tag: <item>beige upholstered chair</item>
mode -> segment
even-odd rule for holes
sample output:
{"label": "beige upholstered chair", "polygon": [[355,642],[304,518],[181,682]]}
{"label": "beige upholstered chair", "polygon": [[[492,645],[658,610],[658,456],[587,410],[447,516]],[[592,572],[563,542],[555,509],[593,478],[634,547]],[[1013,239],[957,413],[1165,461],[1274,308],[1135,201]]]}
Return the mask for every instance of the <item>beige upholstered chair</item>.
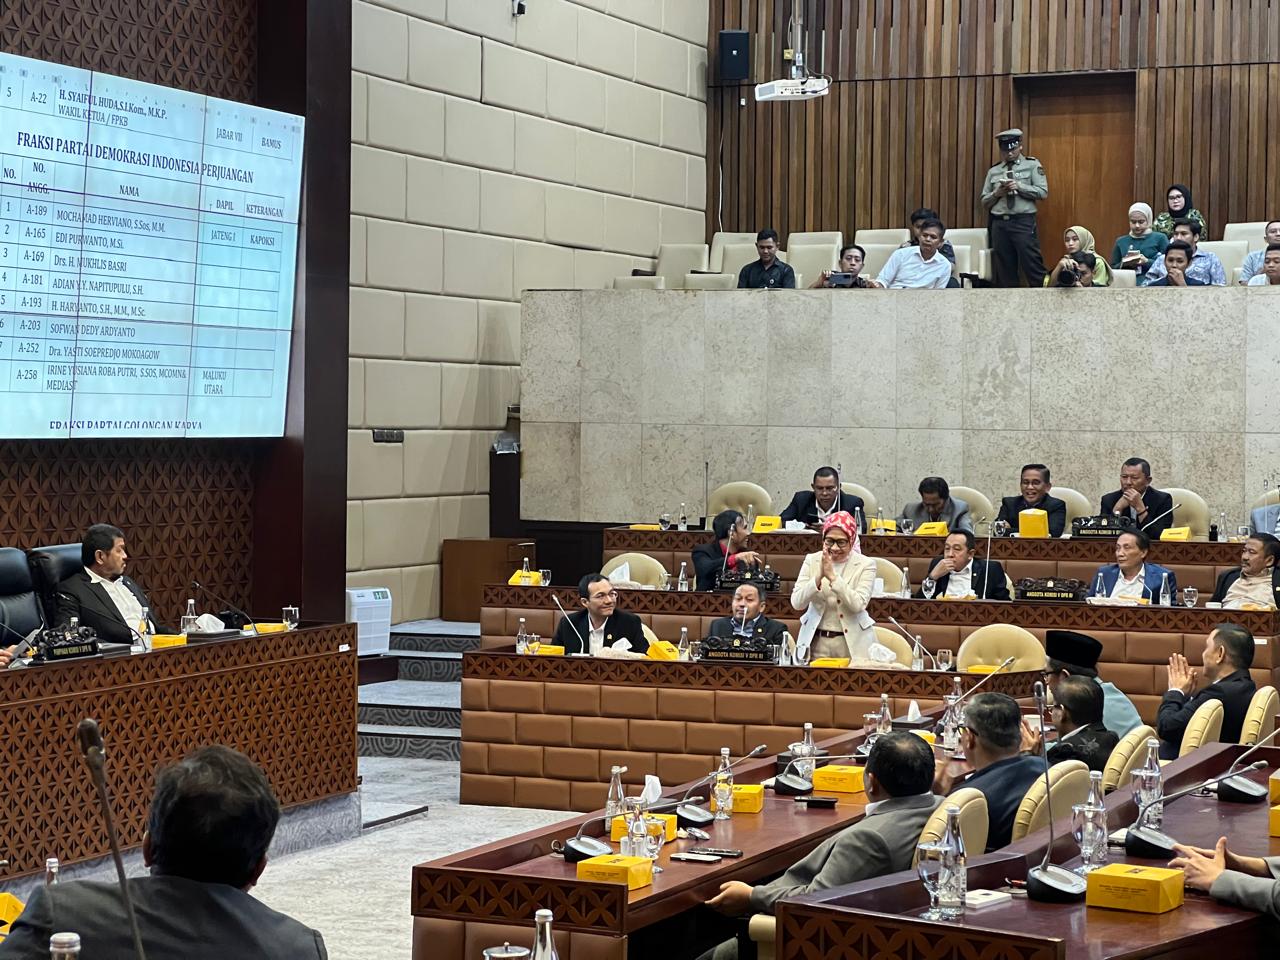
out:
{"label": "beige upholstered chair", "polygon": [[737,280],[736,274],[706,273],[690,273],[685,276],[683,286],[687,290],[736,290]]}
{"label": "beige upholstered chair", "polygon": [[860,497],[863,501],[864,517],[874,518],[879,507],[878,498],[868,489],[858,484],[841,481],[842,492]]}
{"label": "beige upholstered chair", "polygon": [[883,228],[879,229],[863,229],[856,231],[854,242],[864,247],[869,244],[882,245],[889,245],[896,248],[910,240],[910,231],[906,228]]}
{"label": "beige upholstered chair", "polygon": [[[986,228],[951,228],[946,231],[945,239],[951,243],[957,254],[957,266],[960,272],[973,273],[986,280],[991,280],[994,276],[992,261],[993,253],[990,246],[989,235]],[[970,250],[970,263],[961,269],[959,262],[959,251],[963,246]]]}
{"label": "beige upholstered chair", "polygon": [[1110,755],[1104,770],[1102,782],[1104,793],[1129,784],[1131,772],[1142,762],[1145,755],[1145,745],[1148,739],[1157,737],[1156,731],[1152,727],[1145,725],[1139,725],[1120,739]]}
{"label": "beige upholstered chair", "polygon": [[629,564],[630,575],[628,580],[645,586],[660,587],[667,572],[660,562],[646,554],[631,552],[618,555],[606,562],[600,572],[607,577],[624,564]]}
{"label": "beige upholstered chair", "polygon": [[[988,522],[995,521],[997,510],[989,498],[981,492],[973,488],[960,485],[950,485],[950,495],[954,498],[962,499],[968,503],[971,523],[974,527],[975,535],[979,535],[976,525],[981,518],[986,517]],[[986,536],[985,525],[980,535]]]}
{"label": "beige upholstered chair", "polygon": [[1123,288],[1136,288],[1137,271],[1126,269],[1111,268],[1112,283],[1110,285],[1112,289]]}
{"label": "beige upholstered chair", "polygon": [[818,244],[792,244],[787,249],[787,263],[791,265],[797,276],[796,283],[797,287],[803,287],[802,277],[809,277],[811,282],[817,279],[823,271],[833,269],[837,263],[839,254],[838,246]]}
{"label": "beige upholstered chair", "polygon": [[735,481],[722,485],[711,492],[706,515],[710,518],[729,508],[746,515],[749,507],[753,507],[755,516],[772,515],[772,498],[764,487],[749,481]]}
{"label": "beige upholstered chair", "polygon": [[1243,262],[1249,251],[1249,244],[1243,240],[1231,240],[1213,241],[1203,240],[1197,246],[1197,251],[1216,254],[1222,263],[1225,275],[1229,278],[1229,283],[1235,271],[1242,267]]}
{"label": "beige upholstered chair", "polygon": [[882,557],[874,557],[876,568],[876,577],[882,579],[885,595],[895,595],[901,590],[903,583],[902,571],[892,560]]}
{"label": "beige upholstered chair", "polygon": [[619,276],[614,278],[613,285],[614,290],[666,290],[666,282],[663,276],[635,275],[629,276]]}
{"label": "beige upholstered chair", "polygon": [[1173,526],[1177,527],[1190,526],[1193,539],[1208,539],[1210,516],[1208,505],[1200,495],[1188,489],[1180,488],[1165,488],[1165,492],[1172,497],[1175,508],[1173,516]]}
{"label": "beige upholstered chair", "polygon": [[1267,491],[1256,498],[1251,505],[1251,510],[1275,504],[1280,502],[1280,486]]}
{"label": "beige upholstered chair", "polygon": [[843,235],[841,231],[818,231],[814,232],[793,232],[788,235],[786,249],[790,251],[797,246],[811,246],[816,245],[834,247],[838,257],[839,249],[843,244]]}
{"label": "beige upholstered chair", "polygon": [[[725,244],[722,253],[720,272],[733,276],[735,280],[743,267],[759,258],[754,242],[746,243],[737,242]],[[783,259],[780,255],[779,259]]]}
{"label": "beige upholstered chair", "polygon": [[1264,249],[1266,244],[1265,235],[1266,222],[1242,222],[1225,224],[1222,240],[1227,241],[1243,241],[1247,243],[1249,253]]}
{"label": "beige upholstered chair", "polygon": [[1276,712],[1280,707],[1280,698],[1275,687],[1269,685],[1257,689],[1252,699],[1242,726],[1240,744],[1250,746],[1270,735],[1274,729]]}
{"label": "beige upholstered chair", "polygon": [[708,269],[715,272],[723,272],[723,258],[725,246],[732,244],[747,244],[753,247],[757,233],[753,232],[717,232],[713,236],[708,259]]}
{"label": "beige upholstered chair", "polygon": [[707,244],[660,244],[655,272],[664,279],[668,290],[682,288],[686,274],[696,271],[706,271],[708,267],[709,257]]}
{"label": "beige upholstered chair", "polygon": [[[977,857],[985,850],[989,829],[989,814],[985,796],[975,788],[962,788],[946,796],[942,803],[936,808],[926,823],[919,838],[919,843],[940,841],[945,834],[947,813],[945,808],[957,805],[960,809],[960,829],[968,856]],[[913,854],[912,866],[916,865],[918,858]]]}
{"label": "beige upholstered chair", "polygon": [[[1070,760],[1052,765],[1049,770],[1049,788],[1052,805],[1059,819],[1069,816],[1073,805],[1084,802],[1087,797],[1089,788],[1089,768],[1083,761]],[[1011,839],[1015,842],[1047,826],[1049,821],[1050,804],[1046,802],[1046,789],[1044,777],[1037,777],[1024,796],[1016,814]]]}
{"label": "beige upholstered chair", "polygon": [[961,644],[956,656],[957,671],[964,672],[974,666],[997,666],[1010,656],[1016,658],[1009,671],[1038,670],[1044,668],[1046,653],[1039,640],[1026,629],[1012,624],[997,623],[983,626],[971,633]]}
{"label": "beige upholstered chair", "polygon": [[864,264],[859,276],[868,279],[875,279],[880,274],[891,255],[898,248],[899,244],[869,243],[861,245],[865,250]]}
{"label": "beige upholstered chair", "polygon": [[1077,517],[1094,515],[1096,511],[1095,507],[1085,495],[1074,489],[1054,485],[1049,494],[1061,500],[1066,504],[1066,530],[1071,531],[1071,521]]}
{"label": "beige upholstered chair", "polygon": [[877,624],[874,628],[877,642],[894,652],[898,663],[909,668],[913,665],[913,654],[912,647],[902,635],[891,629]]}
{"label": "beige upholstered chair", "polygon": [[1183,736],[1178,756],[1182,758],[1205,744],[1216,743],[1220,741],[1224,710],[1221,700],[1213,699],[1205,702],[1194,712],[1189,720]]}

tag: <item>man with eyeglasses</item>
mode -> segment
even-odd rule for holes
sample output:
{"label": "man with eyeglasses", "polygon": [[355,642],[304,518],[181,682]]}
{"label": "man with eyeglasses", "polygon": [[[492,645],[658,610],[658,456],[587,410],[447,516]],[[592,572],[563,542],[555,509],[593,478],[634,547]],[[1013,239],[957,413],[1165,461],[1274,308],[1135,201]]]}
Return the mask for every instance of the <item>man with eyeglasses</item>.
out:
{"label": "man with eyeglasses", "polygon": [[566,654],[611,655],[606,651],[645,654],[648,648],[641,621],[636,615],[616,609],[618,596],[613,584],[599,572],[583,576],[579,584],[580,602],[583,609],[570,613],[560,621],[554,636],[554,645],[563,646]]}

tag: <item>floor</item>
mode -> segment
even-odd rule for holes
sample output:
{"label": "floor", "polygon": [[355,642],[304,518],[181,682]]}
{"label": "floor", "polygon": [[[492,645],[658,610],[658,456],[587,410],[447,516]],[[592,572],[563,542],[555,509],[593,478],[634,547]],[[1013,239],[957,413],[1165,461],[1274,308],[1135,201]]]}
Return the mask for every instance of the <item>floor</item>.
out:
{"label": "floor", "polygon": [[292,855],[270,864],[254,892],[263,902],[321,931],[333,960],[409,960],[411,939],[410,888],[412,865],[562,820],[569,816],[566,812],[458,805],[458,763],[450,761],[373,757],[359,759],[363,804],[390,807],[429,804],[430,812],[365,830],[360,838]]}

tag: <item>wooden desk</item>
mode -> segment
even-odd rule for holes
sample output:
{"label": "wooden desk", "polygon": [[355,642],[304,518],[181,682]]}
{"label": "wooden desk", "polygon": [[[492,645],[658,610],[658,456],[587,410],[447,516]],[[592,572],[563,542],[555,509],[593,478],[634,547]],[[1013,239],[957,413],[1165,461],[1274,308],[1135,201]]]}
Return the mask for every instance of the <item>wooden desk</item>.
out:
{"label": "wooden desk", "polygon": [[[975,913],[956,923],[934,923],[918,919],[928,899],[916,877],[903,873],[780,903],[777,910],[779,958],[866,957],[879,956],[889,943],[895,956],[921,956],[949,960],[989,955],[1050,960],[1117,960],[1140,957],[1263,956],[1273,952],[1277,926],[1259,914],[1213,902],[1207,895],[1187,891],[1185,905],[1164,915],[1148,915],[1087,907],[1081,903],[1056,905],[1016,899],[1010,904]],[[1280,840],[1267,837],[1267,804],[1230,804],[1192,795],[1175,801],[1166,808],[1164,830],[1182,842],[1211,848],[1220,835],[1228,835],[1232,850],[1265,857],[1280,854]],[[1045,830],[999,852],[970,861],[970,889],[1001,887],[1005,878],[1024,879],[1028,868],[1040,862],[1049,836]],[[1212,745],[1165,767],[1166,793],[1222,772],[1245,748],[1234,745]],[[1137,811],[1128,787],[1107,798],[1112,829],[1131,823]],[[1074,867],[1079,851],[1065,831],[1067,818],[1060,817],[1054,861]],[[1280,748],[1262,748],[1256,757],[1280,764]],[[1122,850],[1112,849],[1112,862],[1128,862]],[[1270,770],[1251,775],[1261,781]]]}
{"label": "wooden desk", "polygon": [[346,623],[102,659],[86,659],[0,672],[0,726],[7,743],[2,792],[14,819],[3,851],[11,863],[0,871],[3,879],[41,871],[48,855],[70,864],[110,853],[94,791],[78,747],[76,727],[84,716],[98,720],[107,746],[107,773],[122,848],[137,846],[142,840],[157,769],[205,745],[218,743],[239,749],[262,766],[282,806],[292,806],[356,791],[356,628]]}
{"label": "wooden desk", "polygon": [[[511,651],[478,651],[463,655],[461,803],[590,811],[603,806],[612,765],[628,766],[625,782],[642,786],[645,774],[656,774],[665,783],[689,781],[713,769],[721,747],[727,746],[736,758],[762,742],[775,754],[801,738],[804,722],[813,722],[817,739],[835,738],[862,729],[864,714],[879,709],[880,695],[887,692],[895,716],[904,715],[912,698],[924,709],[940,703],[957,678],[965,690],[982,679],[981,675],[890,670],[839,670],[754,664],[697,663],[518,655]],[[995,675],[983,688],[1029,697],[1039,671]]]}

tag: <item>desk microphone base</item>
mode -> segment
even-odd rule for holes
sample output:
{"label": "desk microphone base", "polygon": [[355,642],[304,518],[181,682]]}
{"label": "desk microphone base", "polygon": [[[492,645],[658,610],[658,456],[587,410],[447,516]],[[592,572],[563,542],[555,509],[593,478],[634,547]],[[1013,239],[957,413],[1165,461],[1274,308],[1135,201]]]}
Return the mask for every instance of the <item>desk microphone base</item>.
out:
{"label": "desk microphone base", "polygon": [[1265,801],[1268,797],[1269,789],[1267,785],[1260,784],[1243,776],[1233,776],[1220,781],[1217,785],[1218,800],[1237,803],[1257,803]]}
{"label": "desk microphone base", "polygon": [[1128,855],[1145,859],[1168,860],[1176,856],[1173,846],[1178,842],[1162,831],[1149,827],[1140,827],[1135,825],[1127,828],[1124,844],[1125,851]]}
{"label": "desk microphone base", "polygon": [[1027,874],[1026,889],[1028,898],[1036,902],[1059,903],[1075,902],[1084,898],[1087,887],[1086,879],[1060,866],[1048,864],[1032,868]]}
{"label": "desk microphone base", "polygon": [[694,827],[699,828],[708,826],[714,821],[715,815],[707,809],[692,803],[683,803],[676,807],[677,823],[678,827],[685,828]]}
{"label": "desk microphone base", "polygon": [[814,790],[813,782],[795,774],[778,774],[774,780],[774,791],[776,795],[791,796],[798,796],[810,793]]}

